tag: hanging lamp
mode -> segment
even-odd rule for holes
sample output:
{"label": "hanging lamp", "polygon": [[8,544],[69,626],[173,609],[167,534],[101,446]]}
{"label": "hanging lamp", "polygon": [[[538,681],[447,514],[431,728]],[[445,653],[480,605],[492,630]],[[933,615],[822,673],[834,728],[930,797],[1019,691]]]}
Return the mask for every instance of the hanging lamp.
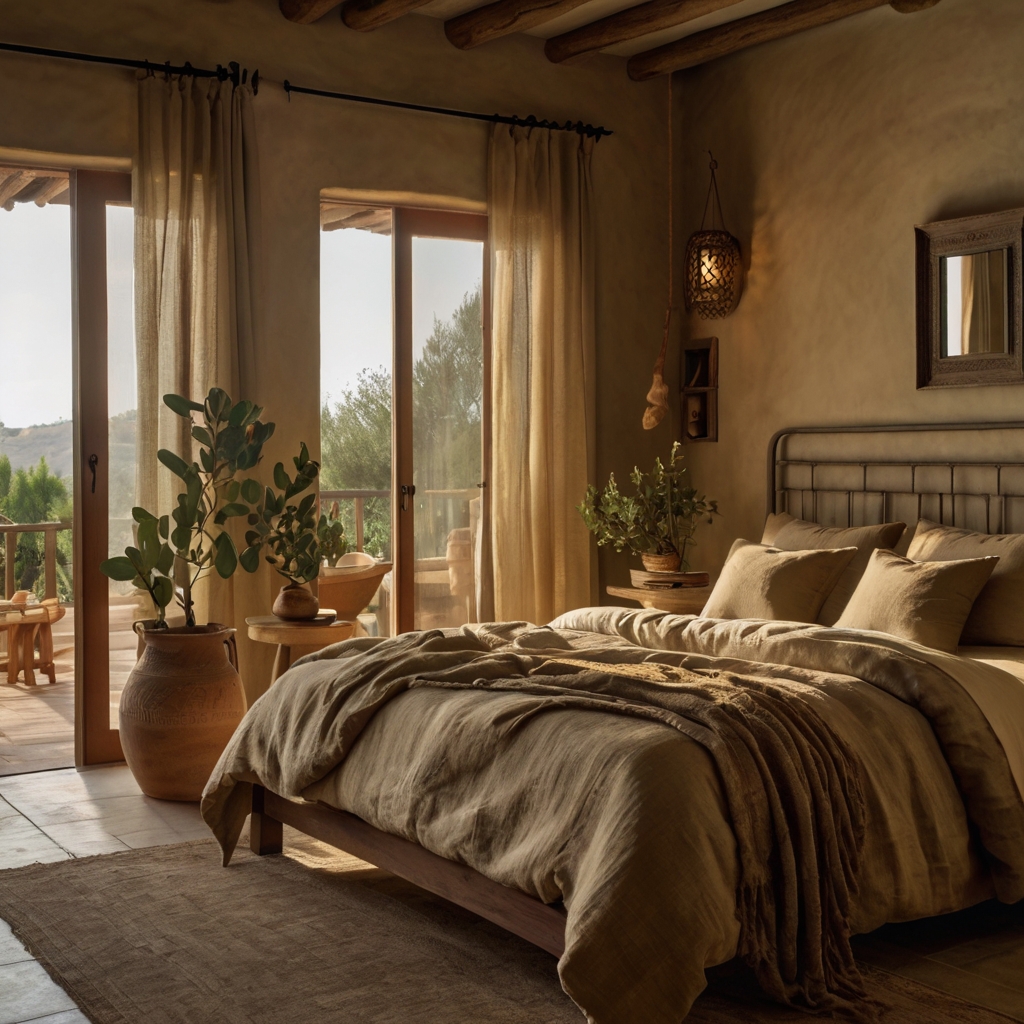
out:
{"label": "hanging lamp", "polygon": [[[716,177],[717,163],[709,150],[711,176],[701,228],[691,236],[687,243],[685,259],[685,298],[687,311],[696,312],[702,319],[719,319],[727,316],[736,308],[742,289],[742,267],[739,241],[725,229]],[[711,229],[705,230],[709,207],[712,215]]]}

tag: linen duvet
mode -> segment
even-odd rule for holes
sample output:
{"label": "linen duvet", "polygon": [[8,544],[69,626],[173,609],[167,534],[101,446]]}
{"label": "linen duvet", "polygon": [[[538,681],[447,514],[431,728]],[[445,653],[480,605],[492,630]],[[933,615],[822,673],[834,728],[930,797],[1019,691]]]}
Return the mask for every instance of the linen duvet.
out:
{"label": "linen duvet", "polygon": [[789,623],[698,619],[657,612],[607,608],[573,611],[544,628],[516,622],[344,642],[299,662],[253,705],[220,759],[203,796],[203,814],[229,859],[249,809],[252,782],[290,798],[320,801],[545,901],[565,903],[566,945],[558,967],[564,989],[594,1024],[678,1024],[704,986],[704,968],[743,955],[770,995],[813,1010],[844,1009],[869,1017],[847,938],[883,924],[949,912],[994,896],[1009,903],[1024,896],[1024,683],[1001,669],[874,634]]}

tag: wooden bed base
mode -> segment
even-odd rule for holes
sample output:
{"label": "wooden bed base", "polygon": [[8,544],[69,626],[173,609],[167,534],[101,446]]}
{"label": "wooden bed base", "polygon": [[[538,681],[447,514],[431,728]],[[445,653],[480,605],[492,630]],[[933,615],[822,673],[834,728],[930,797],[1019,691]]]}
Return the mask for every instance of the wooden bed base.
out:
{"label": "wooden bed base", "polygon": [[494,923],[558,957],[563,953],[566,917],[563,908],[548,905],[522,892],[491,880],[468,866],[442,858],[405,839],[382,832],[352,814],[314,803],[302,804],[284,798],[256,784],[253,789],[250,847],[259,856],[282,853],[284,824],[401,877]]}

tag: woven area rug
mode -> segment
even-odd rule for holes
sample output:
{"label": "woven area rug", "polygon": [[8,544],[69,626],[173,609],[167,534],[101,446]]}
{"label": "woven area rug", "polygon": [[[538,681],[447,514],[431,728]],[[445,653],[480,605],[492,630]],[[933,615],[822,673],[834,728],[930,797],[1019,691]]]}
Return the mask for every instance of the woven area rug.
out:
{"label": "woven area rug", "polygon": [[[225,870],[212,840],[0,871],[0,915],[96,1024],[459,1024],[580,1024],[584,1017],[559,988],[554,958],[469,913],[389,875],[298,834],[286,834],[287,857],[257,858],[242,850]],[[870,968],[866,974],[872,994],[891,1007],[883,1019],[898,1024],[1005,1024],[1008,1018]],[[688,1024],[805,1024],[809,1017],[765,1003],[736,971],[716,970],[712,985],[687,1018]]]}

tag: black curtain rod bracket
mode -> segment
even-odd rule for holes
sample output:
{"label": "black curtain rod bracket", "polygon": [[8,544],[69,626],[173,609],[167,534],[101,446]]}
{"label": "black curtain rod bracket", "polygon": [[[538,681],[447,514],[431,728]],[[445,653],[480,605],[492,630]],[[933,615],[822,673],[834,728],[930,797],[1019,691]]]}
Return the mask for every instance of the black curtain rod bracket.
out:
{"label": "black curtain rod bracket", "polygon": [[[248,69],[242,69],[238,62],[232,61],[225,67],[219,64],[215,69],[194,68],[188,60],[181,66],[172,65],[169,61],[162,64],[154,63],[147,60],[134,60],[17,44],[0,42],[0,50],[19,53],[143,70],[156,74],[181,75],[203,78],[215,78],[222,82],[231,80],[234,85],[245,84],[248,76]],[[251,82],[254,95],[258,92],[259,76],[258,69],[252,73]]]}
{"label": "black curtain rod bracket", "polygon": [[521,117],[511,115],[487,114],[378,98],[309,88],[293,85],[286,79],[283,86],[290,100],[292,92],[296,93],[409,110],[528,128],[540,128],[555,131],[572,131],[584,136],[597,139],[612,135],[612,131],[600,126],[570,121],[563,123],[539,119],[532,115]]}

